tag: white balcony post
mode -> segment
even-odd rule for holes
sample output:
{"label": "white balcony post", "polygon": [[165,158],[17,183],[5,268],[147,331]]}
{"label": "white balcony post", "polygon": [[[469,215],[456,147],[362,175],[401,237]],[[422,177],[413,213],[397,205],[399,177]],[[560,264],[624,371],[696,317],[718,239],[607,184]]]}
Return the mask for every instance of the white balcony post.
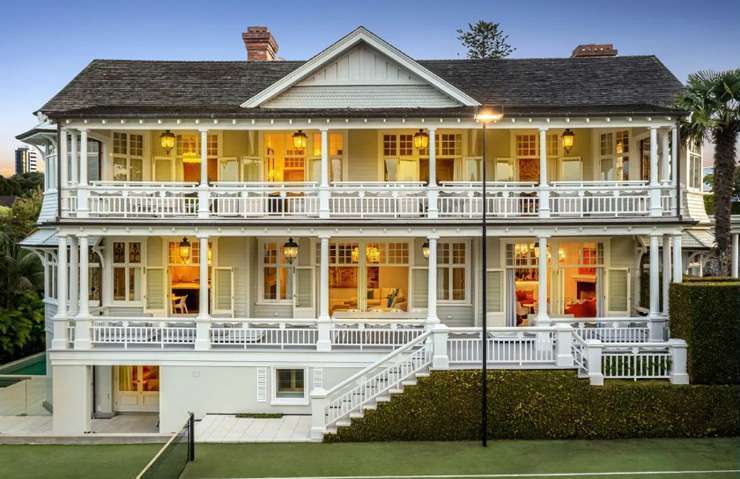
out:
{"label": "white balcony post", "polygon": [[429,246],[428,269],[428,279],[427,320],[427,325],[432,325],[440,322],[438,315],[437,308],[437,250],[438,236],[429,236],[428,239]]}
{"label": "white balcony post", "polygon": [[69,184],[68,179],[68,166],[69,168],[68,159],[68,136],[69,130],[66,128],[62,128],[60,134],[60,143],[57,156],[57,159],[61,182],[58,186],[58,189],[67,188]]}
{"label": "white balcony post", "polygon": [[671,167],[670,162],[670,153],[669,148],[670,142],[669,131],[665,129],[661,131],[660,137],[661,139],[661,165],[660,169],[661,173],[660,182],[662,183],[667,182],[671,179],[670,170]]}
{"label": "white balcony post", "polygon": [[208,258],[208,236],[204,235],[198,236],[199,246],[199,303],[198,314],[196,320],[196,334],[195,349],[202,350],[210,349],[210,325],[209,302],[209,286],[208,275],[209,271]]}
{"label": "white balcony post", "polygon": [[681,339],[669,339],[669,348],[671,359],[670,382],[673,384],[689,384],[689,377],[687,371],[687,344],[685,340]]}
{"label": "white balcony post", "polygon": [[677,283],[681,283],[683,278],[682,251],[682,236],[680,233],[672,235],[673,244],[673,248],[672,252],[673,256],[672,261],[672,282]]}
{"label": "white balcony post", "polygon": [[574,359],[572,351],[573,337],[573,329],[569,324],[559,323],[555,325],[556,333],[556,367],[573,367],[574,363]]}
{"label": "white balcony post", "polygon": [[67,332],[68,321],[67,310],[67,245],[68,237],[63,235],[57,235],[58,244],[57,261],[57,311],[53,321],[53,332],[52,349],[68,349]]}
{"label": "white balcony post", "polygon": [[539,217],[546,218],[550,217],[549,192],[547,170],[547,128],[539,128],[539,144],[540,148],[539,157],[539,165],[540,173],[538,193],[538,203]]}
{"label": "white balcony post", "polygon": [[740,274],[739,267],[740,243],[740,233],[733,233],[732,237],[731,256],[732,254],[731,263],[731,276],[734,278],[738,278]]}
{"label": "white balcony post", "polygon": [[330,201],[329,178],[329,133],[328,128],[323,128],[320,130],[321,140],[321,173],[319,193],[319,218],[329,218],[330,214]]}
{"label": "white balcony post", "polygon": [[75,319],[75,349],[91,349],[90,333],[91,325],[91,318],[89,312],[88,298],[89,284],[89,267],[88,262],[89,254],[88,249],[89,243],[87,235],[83,235],[78,237],[79,247],[79,311]]}
{"label": "white balcony post", "polygon": [[209,214],[209,203],[208,180],[208,148],[207,150],[208,133],[208,129],[200,129],[200,135],[201,151],[200,153],[201,159],[200,168],[200,181],[198,189],[198,218],[208,218]]}
{"label": "white balcony post", "polygon": [[663,235],[662,254],[662,299],[663,303],[662,312],[667,317],[669,313],[669,290],[672,277],[671,258],[671,235]]}
{"label": "white balcony post", "polygon": [[77,238],[71,235],[68,239],[69,246],[68,267],[69,272],[68,277],[68,288],[69,292],[68,297],[68,309],[70,319],[74,319],[78,312],[78,305],[79,265],[79,254]]}
{"label": "white balcony post", "polygon": [[[678,130],[675,126],[671,128],[671,183],[674,187],[678,184],[679,180],[678,175]],[[677,199],[676,206],[680,205],[680,199]]]}
{"label": "white balcony post", "polygon": [[538,265],[538,288],[537,311],[536,324],[539,326],[549,326],[550,320],[547,310],[547,297],[548,289],[547,266],[548,262],[547,255],[548,236],[540,236],[538,239],[539,254]]}
{"label": "white balcony post", "polygon": [[659,234],[650,234],[650,247],[649,251],[650,259],[649,282],[649,335],[651,341],[663,341],[663,319],[660,314],[660,292],[659,269],[660,258],[659,253]]}
{"label": "white balcony post", "polygon": [[432,327],[432,368],[440,370],[449,369],[448,342],[449,328],[446,324],[438,323]]}
{"label": "white balcony post", "polygon": [[586,354],[588,369],[588,375],[591,385],[595,385],[600,386],[604,384],[604,376],[602,370],[602,361],[603,345],[600,340],[591,339],[585,340],[586,346]]}
{"label": "white balcony post", "polygon": [[88,134],[86,129],[80,129],[80,136],[79,161],[79,179],[77,187],[77,199],[78,203],[77,208],[77,217],[84,218],[89,217],[88,195],[89,197],[88,184],[88,164],[87,160],[88,152],[87,148],[88,138]]}
{"label": "white balcony post", "polygon": [[78,174],[79,148],[78,150],[78,136],[76,132],[70,130],[70,185],[74,186],[77,184]]}
{"label": "white balcony post", "polygon": [[329,236],[323,234],[320,238],[320,252],[319,305],[318,332],[319,336],[317,346],[317,351],[327,351],[331,350],[331,337],[330,333],[331,325],[331,319],[329,313]]}
{"label": "white balcony post", "polygon": [[319,442],[322,440],[325,429],[326,419],[325,412],[327,404],[327,391],[320,387],[312,390],[310,395],[311,397],[311,405],[312,423],[310,435],[312,441]]}
{"label": "white balcony post", "polygon": [[428,202],[427,215],[430,218],[438,218],[438,187],[436,179],[436,128],[428,128],[428,133],[429,173],[429,180],[427,192],[427,198]]}
{"label": "white balcony post", "polygon": [[659,176],[658,151],[657,127],[651,126],[650,129],[650,209],[650,216],[659,216],[662,214],[661,207],[661,193],[658,180]]}

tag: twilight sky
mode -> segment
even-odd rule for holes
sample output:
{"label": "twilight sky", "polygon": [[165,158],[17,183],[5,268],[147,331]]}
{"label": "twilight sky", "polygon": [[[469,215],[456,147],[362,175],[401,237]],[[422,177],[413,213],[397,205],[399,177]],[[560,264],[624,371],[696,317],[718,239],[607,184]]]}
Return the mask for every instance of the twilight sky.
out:
{"label": "twilight sky", "polygon": [[279,55],[286,59],[306,59],[361,24],[415,58],[453,58],[465,56],[454,30],[479,19],[500,22],[516,50],[512,57],[567,57],[579,43],[614,43],[620,55],[656,54],[683,83],[690,72],[702,69],[720,70],[740,67],[740,2],[736,0],[713,0],[702,2],[681,0],[561,1],[483,1],[392,0],[356,2],[352,0],[274,1],[214,0],[207,2],[187,0],[127,1],[40,0],[32,1],[4,0],[0,22],[3,38],[0,50],[0,175],[12,172],[12,153],[19,144],[13,136],[36,125],[32,113],[47,101],[93,59],[237,60],[246,58],[240,33],[249,25],[267,25],[279,41]]}

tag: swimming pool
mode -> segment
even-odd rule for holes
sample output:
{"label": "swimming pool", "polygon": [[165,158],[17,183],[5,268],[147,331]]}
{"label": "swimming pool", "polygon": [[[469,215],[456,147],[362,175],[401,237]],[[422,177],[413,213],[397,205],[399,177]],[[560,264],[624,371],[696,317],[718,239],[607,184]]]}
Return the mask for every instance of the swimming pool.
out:
{"label": "swimming pool", "polygon": [[42,376],[46,375],[46,352],[41,352],[4,364],[0,365],[0,375]]}

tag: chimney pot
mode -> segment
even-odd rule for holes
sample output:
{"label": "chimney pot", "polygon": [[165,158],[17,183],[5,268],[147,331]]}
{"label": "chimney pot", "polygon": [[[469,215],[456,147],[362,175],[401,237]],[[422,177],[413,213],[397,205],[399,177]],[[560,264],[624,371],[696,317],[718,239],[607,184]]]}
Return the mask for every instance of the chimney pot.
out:
{"label": "chimney pot", "polygon": [[583,58],[606,57],[613,57],[617,55],[618,51],[614,48],[613,44],[584,44],[576,46],[572,53],[571,58]]}
{"label": "chimney pot", "polygon": [[243,32],[242,36],[245,47],[247,51],[247,61],[271,61],[277,58],[278,45],[276,40],[269,30],[266,26],[249,26],[246,32]]}

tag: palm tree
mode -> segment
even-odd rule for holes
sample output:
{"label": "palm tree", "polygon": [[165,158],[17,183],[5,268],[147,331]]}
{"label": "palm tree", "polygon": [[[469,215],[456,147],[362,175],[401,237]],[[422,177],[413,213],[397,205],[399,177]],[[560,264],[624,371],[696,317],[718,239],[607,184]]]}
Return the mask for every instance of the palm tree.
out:
{"label": "palm tree", "polygon": [[734,175],[736,160],[736,144],[740,126],[740,68],[721,72],[701,71],[689,75],[687,87],[677,102],[678,107],[691,113],[688,119],[683,121],[681,127],[682,137],[699,144],[706,139],[715,143],[713,187],[715,198],[715,235],[720,274],[726,276],[730,274],[730,243],[731,199],[734,187]]}

